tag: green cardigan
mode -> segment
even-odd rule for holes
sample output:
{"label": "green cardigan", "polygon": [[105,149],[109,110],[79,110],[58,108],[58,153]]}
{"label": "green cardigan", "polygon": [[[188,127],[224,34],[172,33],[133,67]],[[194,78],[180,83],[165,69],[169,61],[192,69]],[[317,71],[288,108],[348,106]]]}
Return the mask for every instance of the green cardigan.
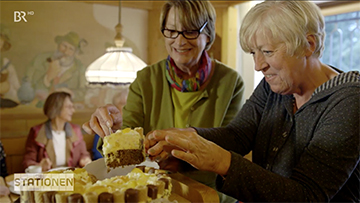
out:
{"label": "green cardigan", "polygon": [[[174,127],[174,106],[172,100],[170,86],[165,76],[166,68],[166,60],[161,61],[138,71],[136,80],[130,86],[127,102],[123,110],[123,128],[130,127],[144,127],[144,135],[152,130],[170,128]],[[215,66],[214,73],[204,91],[202,95],[191,109],[188,121],[186,127],[218,127],[227,125],[237,113],[240,109],[242,104],[244,88],[244,83],[241,77],[235,70],[228,67],[220,62],[215,60]]]}
{"label": "green cardigan", "polygon": [[[174,127],[174,107],[172,99],[170,86],[165,76],[166,68],[166,60],[163,60],[153,65],[148,66],[138,72],[135,80],[130,86],[127,102],[123,109],[123,128],[144,127],[144,135],[153,130],[170,128]],[[241,77],[235,70],[228,67],[215,59],[214,72],[202,95],[191,108],[189,117],[186,127],[198,127],[205,128],[225,126],[232,120],[240,109],[243,101],[244,83]],[[215,184],[216,174],[210,172],[200,171],[187,171],[184,174],[209,186],[215,188]],[[230,197],[218,193],[221,202],[236,202]],[[99,138],[98,147],[101,153],[102,139]]]}
{"label": "green cardigan", "polygon": [[[174,108],[172,100],[170,86],[165,76],[166,66],[166,59],[157,63],[146,67],[138,72],[135,80],[130,86],[127,102],[123,109],[123,124],[122,128],[127,128],[144,127],[144,135],[153,130],[170,128],[174,127]],[[240,109],[243,102],[244,83],[242,78],[235,70],[228,67],[215,59],[215,67],[213,75],[201,96],[191,109],[188,122],[188,126],[205,128],[225,126],[230,122]],[[98,145],[98,149],[102,154],[102,139],[99,139]]]}

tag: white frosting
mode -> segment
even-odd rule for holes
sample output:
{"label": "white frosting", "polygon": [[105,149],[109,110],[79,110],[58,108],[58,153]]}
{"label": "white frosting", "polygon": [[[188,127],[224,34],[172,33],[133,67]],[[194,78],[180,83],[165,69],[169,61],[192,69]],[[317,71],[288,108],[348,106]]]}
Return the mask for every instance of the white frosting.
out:
{"label": "white frosting", "polygon": [[[87,187],[86,192],[90,192],[91,191],[95,192],[99,194],[102,192],[106,191],[110,193],[112,193],[118,190],[120,190],[124,191],[129,188],[135,188],[141,186],[147,186],[145,185],[151,184],[156,185],[156,183],[161,177],[168,178],[171,182],[171,179],[166,176],[157,176],[159,175],[152,173],[154,174],[143,173],[140,169],[134,168],[131,172],[124,176],[117,176],[98,181],[92,185]],[[169,188],[170,189],[166,191],[166,196],[168,197],[170,195],[172,186],[170,183]]]}

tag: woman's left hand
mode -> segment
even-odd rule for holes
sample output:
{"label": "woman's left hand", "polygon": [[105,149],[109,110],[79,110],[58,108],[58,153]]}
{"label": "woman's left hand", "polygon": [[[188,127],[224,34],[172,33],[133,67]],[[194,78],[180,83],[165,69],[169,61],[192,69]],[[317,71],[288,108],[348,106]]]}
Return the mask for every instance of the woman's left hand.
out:
{"label": "woman's left hand", "polygon": [[[154,136],[154,132],[156,135],[157,131],[150,131],[146,136],[144,142],[146,152],[149,154],[149,158],[153,161],[154,161],[158,162],[166,159],[172,154],[170,154],[173,147],[171,148],[170,149],[168,144],[165,140],[161,140],[149,139],[149,136]],[[169,131],[177,129],[175,128],[172,128],[163,130],[161,131]],[[149,151],[150,147],[152,149]]]}
{"label": "woman's left hand", "polygon": [[[147,135],[148,142],[153,144],[151,148],[149,148],[148,153],[154,156],[160,155],[165,152],[170,151],[173,156],[182,160],[186,161],[194,167],[200,170],[211,171],[221,175],[226,175],[230,165],[231,160],[231,156],[230,152],[222,148],[214,143],[203,138],[199,135],[196,132],[193,128],[188,128],[184,129],[155,130]],[[166,143],[162,142],[166,140]]]}

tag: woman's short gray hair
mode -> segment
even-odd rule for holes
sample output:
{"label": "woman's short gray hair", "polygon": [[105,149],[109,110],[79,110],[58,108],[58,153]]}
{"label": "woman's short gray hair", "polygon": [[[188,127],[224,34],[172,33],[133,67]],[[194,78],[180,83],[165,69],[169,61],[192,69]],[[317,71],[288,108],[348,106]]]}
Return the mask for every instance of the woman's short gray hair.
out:
{"label": "woman's short gray hair", "polygon": [[180,21],[183,27],[187,30],[196,30],[200,28],[206,21],[207,23],[203,32],[205,34],[209,37],[209,41],[206,45],[205,50],[209,50],[215,39],[215,29],[216,13],[214,8],[210,2],[205,0],[170,0],[165,3],[162,9],[160,19],[161,30],[165,28],[166,23],[168,14],[171,8],[174,7],[178,9],[180,17]]}
{"label": "woman's short gray hair", "polygon": [[[265,1],[253,7],[246,15],[242,23],[240,30],[240,45],[245,52],[251,52],[251,47],[255,46],[254,41],[255,36],[259,34],[269,39],[271,38],[277,40],[277,42],[284,42],[289,55],[302,54],[308,45],[307,35],[314,35],[316,42],[316,47],[313,54],[314,56],[321,57],[324,49],[325,29],[324,19],[319,7],[314,3],[307,1]],[[266,36],[269,31],[273,36]]]}

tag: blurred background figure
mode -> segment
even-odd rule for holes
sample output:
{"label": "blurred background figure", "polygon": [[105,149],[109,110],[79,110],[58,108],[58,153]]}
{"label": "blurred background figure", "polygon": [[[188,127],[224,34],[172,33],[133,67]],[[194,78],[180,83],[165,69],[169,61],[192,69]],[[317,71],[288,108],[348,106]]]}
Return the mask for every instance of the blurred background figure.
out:
{"label": "blurred background figure", "polygon": [[19,100],[17,94],[17,92],[20,87],[20,83],[18,78],[17,73],[11,61],[7,58],[3,57],[2,53],[9,50],[11,48],[10,37],[10,31],[4,24],[0,24],[0,66],[0,108],[9,108],[17,106],[19,104]]}
{"label": "blurred background figure", "polygon": [[6,156],[1,140],[0,142],[0,175],[4,178],[8,175],[7,173],[6,160]]}
{"label": "blurred background figure", "polygon": [[[75,102],[78,101],[83,101],[86,89],[86,85],[85,72],[86,68],[76,56],[82,53],[82,47],[88,43],[85,40],[80,38],[78,34],[74,32],[70,32],[65,35],[60,35],[55,37],[55,41],[57,45],[57,49],[53,52],[40,53],[40,54],[36,56],[26,71],[26,74],[23,80],[29,82],[23,84],[31,87],[21,87],[24,88],[34,88],[35,97],[38,101],[36,105],[38,107],[42,107],[47,96],[54,91],[64,91],[70,93]],[[23,92],[24,95],[19,95],[20,100],[23,101],[23,97],[27,98],[26,92]]]}
{"label": "blurred background figure", "polygon": [[[118,93],[114,95],[112,103],[118,108],[122,116],[123,107],[125,106],[127,99],[129,91],[129,89],[127,88],[123,88]],[[96,160],[103,157],[101,153],[102,152],[99,152],[97,144],[100,137],[99,135],[95,134],[94,139],[92,150],[93,158],[93,160]]]}
{"label": "blurred background figure", "polygon": [[[7,174],[6,159],[6,155],[2,144],[0,140],[0,176],[4,178],[9,174]],[[10,192],[8,188],[9,187],[4,186],[0,186],[0,196],[8,195]]]}
{"label": "blurred background figure", "polygon": [[41,165],[44,172],[52,168],[61,167],[82,167],[91,162],[90,155],[86,148],[86,145],[82,135],[81,128],[77,125],[70,123],[73,114],[75,110],[70,94],[66,92],[53,92],[46,100],[43,109],[44,113],[49,119],[45,122],[35,126],[30,129],[26,144],[26,150],[23,162],[24,169],[31,165]]}
{"label": "blurred background figure", "polygon": [[[202,127],[215,127],[226,126],[233,118],[241,108],[244,89],[243,79],[235,70],[216,60],[210,58],[207,52],[215,41],[215,30],[216,12],[210,1],[188,0],[170,0],[165,3],[161,11],[160,24],[160,29],[163,34],[168,57],[155,64],[146,67],[137,73],[137,77],[130,87],[127,103],[123,109],[123,116],[118,108],[114,105],[108,105],[98,108],[92,116],[90,121],[82,126],[88,134],[95,133],[102,137],[110,134],[109,127],[113,130],[129,127],[143,127],[145,134],[153,130],[176,127],[187,127],[191,126]],[[215,188],[215,182],[216,174],[210,172],[198,171],[186,163],[175,159],[167,159],[166,162],[159,162],[160,167],[169,170],[175,170],[211,187]],[[234,202],[235,200],[219,193],[220,201],[225,202]],[[101,139],[98,146],[102,145]]]}

